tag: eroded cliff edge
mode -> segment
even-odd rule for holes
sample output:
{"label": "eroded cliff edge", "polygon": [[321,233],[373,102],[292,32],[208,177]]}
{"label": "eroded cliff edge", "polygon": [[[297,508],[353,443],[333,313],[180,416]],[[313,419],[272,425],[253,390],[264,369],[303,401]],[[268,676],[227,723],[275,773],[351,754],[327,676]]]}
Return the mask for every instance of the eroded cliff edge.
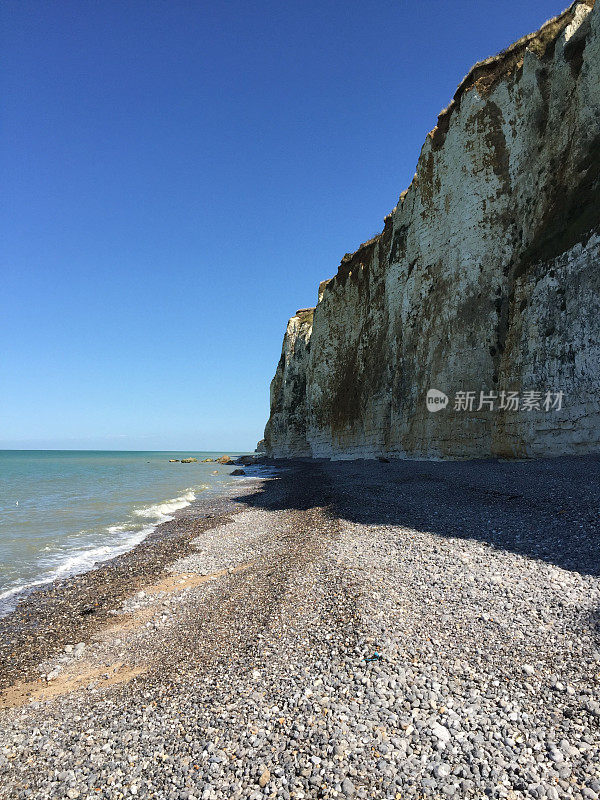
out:
{"label": "eroded cliff edge", "polygon": [[[288,323],[281,358],[271,385],[271,414],[265,430],[266,447],[272,456],[457,458],[538,456],[600,451],[600,4],[583,0],[501,53],[473,67],[425,140],[412,183],[387,218],[382,233],[342,259],[336,275],[320,285],[317,308],[300,310]],[[502,390],[521,394],[520,410],[478,409],[480,391],[499,397]],[[562,408],[522,410],[525,392],[563,392]],[[434,387],[450,396],[448,407],[434,414],[426,409],[426,392]],[[474,391],[473,410],[454,410],[456,391]]]}

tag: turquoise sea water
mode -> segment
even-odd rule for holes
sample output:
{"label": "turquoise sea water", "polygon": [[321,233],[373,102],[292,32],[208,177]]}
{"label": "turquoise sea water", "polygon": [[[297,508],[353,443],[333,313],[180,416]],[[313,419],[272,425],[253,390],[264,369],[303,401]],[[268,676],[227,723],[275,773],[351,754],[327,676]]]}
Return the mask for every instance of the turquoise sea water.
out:
{"label": "turquoise sea water", "polygon": [[[188,505],[204,491],[220,491],[235,479],[228,476],[232,468],[211,463],[202,464],[199,459],[218,456],[223,453],[181,452],[60,451],[0,451],[0,615],[10,610],[20,593],[55,579],[85,571],[95,564],[131,549],[159,524],[171,518],[173,512]],[[169,459],[189,457],[197,457],[200,462],[191,464],[169,463]]]}

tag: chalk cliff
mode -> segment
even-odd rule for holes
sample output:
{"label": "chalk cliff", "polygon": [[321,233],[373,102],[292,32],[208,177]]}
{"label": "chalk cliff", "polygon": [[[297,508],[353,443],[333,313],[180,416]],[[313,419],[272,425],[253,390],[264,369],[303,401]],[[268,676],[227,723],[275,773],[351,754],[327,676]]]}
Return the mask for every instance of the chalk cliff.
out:
{"label": "chalk cliff", "polygon": [[[382,233],[343,258],[336,275],[321,284],[316,309],[300,310],[288,323],[281,358],[271,385],[271,414],[265,430],[266,449],[273,456],[458,458],[535,456],[600,451],[600,4],[582,0],[499,54],[473,66],[424,143],[412,183],[386,219]],[[447,407],[431,413],[425,398],[431,388],[449,396]]]}

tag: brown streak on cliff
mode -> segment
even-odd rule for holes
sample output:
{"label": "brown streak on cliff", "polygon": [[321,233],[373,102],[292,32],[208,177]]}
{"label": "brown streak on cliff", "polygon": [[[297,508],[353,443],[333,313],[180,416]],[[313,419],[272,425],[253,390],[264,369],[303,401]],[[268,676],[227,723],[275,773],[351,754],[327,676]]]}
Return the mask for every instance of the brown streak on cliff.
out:
{"label": "brown streak on cliff", "polygon": [[501,184],[500,191],[510,192],[511,188],[510,172],[509,167],[510,157],[502,126],[503,120],[502,112],[496,103],[489,101],[480,112],[485,130],[484,137],[489,149],[490,156],[488,162]]}
{"label": "brown streak on cliff", "polygon": [[[385,220],[382,233],[365,243],[353,254],[346,256],[343,260],[335,282],[341,277],[343,286],[349,279],[352,284],[352,292],[356,294],[361,315],[358,334],[352,345],[336,351],[331,379],[331,394],[319,411],[319,417],[327,422],[333,435],[339,441],[343,441],[344,435],[364,413],[370,392],[375,391],[382,383],[383,374],[387,368],[386,346],[387,325],[380,322],[379,317],[383,312],[384,300],[384,277],[379,274],[382,266],[386,263],[391,241],[392,219],[389,215]],[[360,385],[356,378],[361,375]]]}
{"label": "brown streak on cliff", "polygon": [[369,267],[374,255],[375,250],[381,234],[379,234],[366,242],[360,245],[358,249],[352,253],[347,253],[342,259],[335,277],[336,282],[344,285],[349,277],[353,276],[355,281],[358,279],[361,270]]}

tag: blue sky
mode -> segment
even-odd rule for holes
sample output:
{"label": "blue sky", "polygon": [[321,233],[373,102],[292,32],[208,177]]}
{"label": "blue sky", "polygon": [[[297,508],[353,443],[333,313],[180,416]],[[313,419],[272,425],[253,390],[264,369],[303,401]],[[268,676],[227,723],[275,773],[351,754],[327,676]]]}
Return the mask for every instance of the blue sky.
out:
{"label": "blue sky", "polygon": [[297,308],[314,305],[318,282],[334,274],[342,256],[381,229],[383,218],[410,182],[424,138],[471,64],[498,51],[563,9],[564,0],[409,0],[205,3],[170,0],[43,1],[5,0],[0,11],[2,52],[0,150],[3,189],[0,225],[0,447],[249,450],[261,436],[267,416],[269,383],[279,358],[285,323]]}

